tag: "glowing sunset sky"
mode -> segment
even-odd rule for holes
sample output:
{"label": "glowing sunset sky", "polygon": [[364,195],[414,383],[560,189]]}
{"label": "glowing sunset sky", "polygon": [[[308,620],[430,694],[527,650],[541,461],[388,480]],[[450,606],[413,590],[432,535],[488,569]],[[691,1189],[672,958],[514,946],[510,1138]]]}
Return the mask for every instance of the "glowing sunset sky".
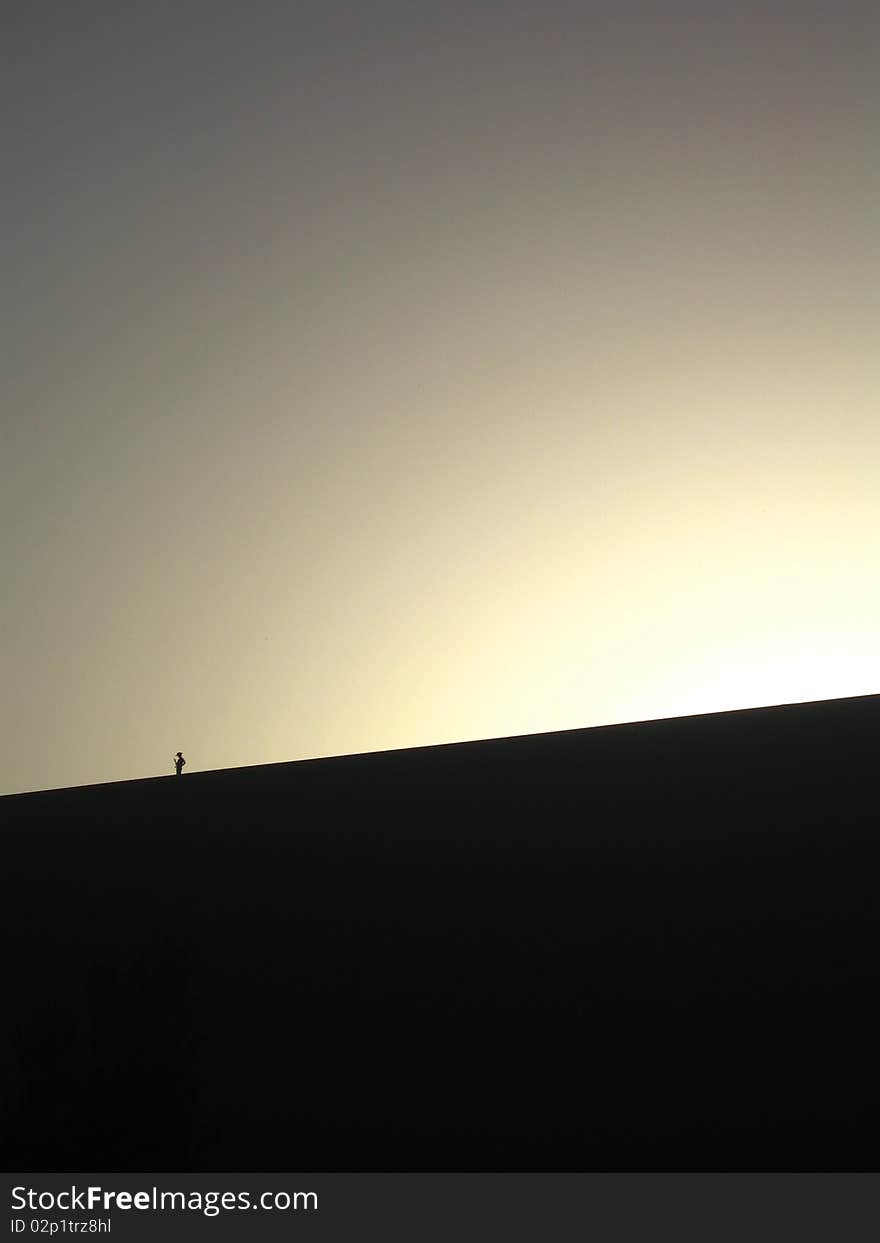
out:
{"label": "glowing sunset sky", "polygon": [[4,13],[3,498],[4,575],[2,792],[168,774],[180,748],[191,771],[880,691],[880,545],[878,11],[873,0],[626,4],[625,0],[370,1],[15,3]]}

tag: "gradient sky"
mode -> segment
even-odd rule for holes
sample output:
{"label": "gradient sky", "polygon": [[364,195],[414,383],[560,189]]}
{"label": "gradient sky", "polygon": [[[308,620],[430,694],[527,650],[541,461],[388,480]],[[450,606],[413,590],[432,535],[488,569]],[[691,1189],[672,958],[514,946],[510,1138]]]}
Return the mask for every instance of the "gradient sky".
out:
{"label": "gradient sky", "polygon": [[625,0],[483,0],[39,2],[3,6],[3,727],[0,790],[7,793],[168,773],[179,748],[191,771],[880,691],[880,553],[878,11],[874,0],[627,4]]}

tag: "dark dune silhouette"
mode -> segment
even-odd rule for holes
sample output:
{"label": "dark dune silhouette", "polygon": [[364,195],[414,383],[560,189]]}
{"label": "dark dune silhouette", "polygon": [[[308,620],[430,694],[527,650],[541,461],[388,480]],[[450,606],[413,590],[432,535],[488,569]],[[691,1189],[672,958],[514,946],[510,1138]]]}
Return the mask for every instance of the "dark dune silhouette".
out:
{"label": "dark dune silhouette", "polygon": [[21,1167],[44,1168],[47,1155],[53,1168],[77,1169],[85,1151],[96,1167],[112,1169],[120,1158],[119,1138],[123,1136],[125,1157],[130,1169],[191,1168],[205,1137],[196,1096],[196,1026],[193,1021],[192,968],[187,947],[162,943],[127,947],[120,955],[110,945],[103,955],[85,959],[75,989],[41,997],[12,1022],[12,1048],[17,1076],[9,1094],[5,1129],[12,1153]]}
{"label": "dark dune silhouette", "polygon": [[14,796],[0,800],[7,870],[7,993],[17,1015],[4,1075],[6,1168],[65,1168],[74,1144],[76,1168],[126,1169],[281,1170],[874,1169],[880,1010],[876,987],[878,846],[874,788],[880,695],[525,737],[204,773]]}

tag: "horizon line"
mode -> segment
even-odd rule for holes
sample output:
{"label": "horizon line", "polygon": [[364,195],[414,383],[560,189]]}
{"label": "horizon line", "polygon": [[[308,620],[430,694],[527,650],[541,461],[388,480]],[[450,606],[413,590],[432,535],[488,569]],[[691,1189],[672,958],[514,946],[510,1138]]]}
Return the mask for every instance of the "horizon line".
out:
{"label": "horizon line", "polygon": [[[294,759],[192,771],[187,777],[274,767],[429,750],[561,735],[615,729],[666,722],[775,710],[785,708],[837,703],[880,697],[880,690],[856,695],[838,696],[826,699],[788,701],[777,703],[639,719],[607,722],[588,726],[577,726],[531,733],[471,738],[432,743],[422,743],[409,746],[301,757]],[[177,779],[174,774],[162,773],[151,775],[57,787],[43,787],[0,794],[0,800],[14,798],[151,781],[161,781],[167,778]]]}

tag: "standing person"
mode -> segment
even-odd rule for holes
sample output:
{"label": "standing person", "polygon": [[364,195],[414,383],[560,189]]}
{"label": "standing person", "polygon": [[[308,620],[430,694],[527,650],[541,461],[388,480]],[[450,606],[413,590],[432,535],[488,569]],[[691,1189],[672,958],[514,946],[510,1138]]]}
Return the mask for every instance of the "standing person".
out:
{"label": "standing person", "polygon": [[176,756],[174,763],[177,776],[181,776],[183,767],[186,762],[181,752],[179,751]]}

